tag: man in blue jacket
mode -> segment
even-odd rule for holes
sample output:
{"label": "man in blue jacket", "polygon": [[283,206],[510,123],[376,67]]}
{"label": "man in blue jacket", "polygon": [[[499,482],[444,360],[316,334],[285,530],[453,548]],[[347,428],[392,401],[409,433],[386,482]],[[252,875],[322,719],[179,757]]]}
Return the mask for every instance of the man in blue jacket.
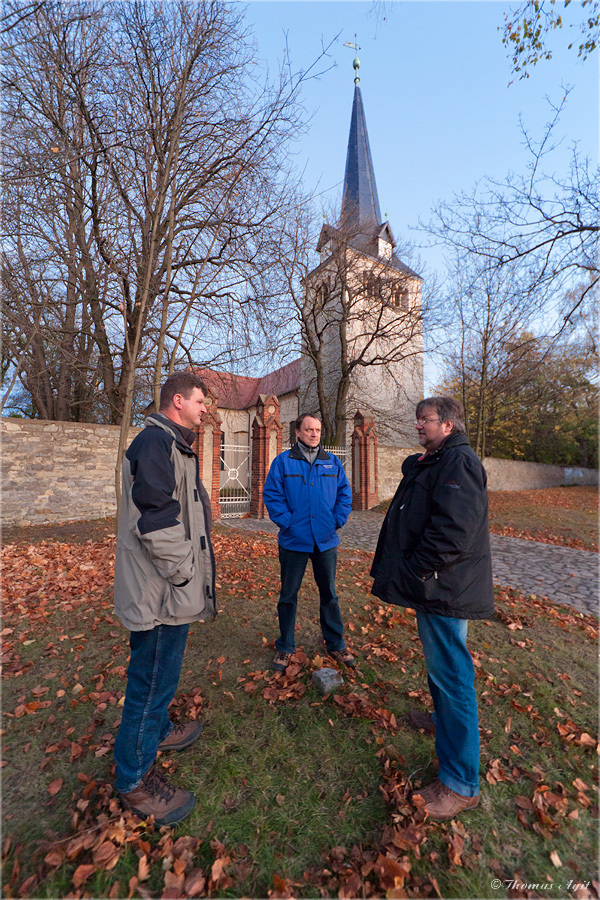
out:
{"label": "man in blue jacket", "polygon": [[343,638],[343,625],[335,588],[338,538],[337,531],[347,521],[352,505],[351,489],[342,465],[336,456],[326,453],[321,446],[321,422],[314,413],[299,415],[295,424],[296,442],[291,449],[278,455],[272,463],[265,483],[263,495],[271,520],[279,526],[279,555],[281,570],[281,590],[278,606],[280,635],[275,643],[277,652],[273,662],[273,669],[284,672],[295,649],[295,625],[298,594],[309,557],[312,562],[313,572],[320,596],[320,623],[328,654],[337,661],[352,667],[356,663]]}

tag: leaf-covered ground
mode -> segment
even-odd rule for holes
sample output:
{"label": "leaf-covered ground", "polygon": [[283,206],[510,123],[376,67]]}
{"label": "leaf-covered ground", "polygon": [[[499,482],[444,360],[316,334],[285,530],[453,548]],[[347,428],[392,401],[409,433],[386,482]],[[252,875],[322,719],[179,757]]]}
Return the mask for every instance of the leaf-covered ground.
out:
{"label": "leaf-covered ground", "polygon": [[492,533],[533,540],[586,550],[598,550],[598,489],[593,486],[574,486],[510,492],[489,492],[490,526]]}
{"label": "leaf-covered ground", "polygon": [[99,540],[10,544],[4,549],[3,842],[3,890],[6,897],[436,897],[597,897],[597,620],[513,591],[499,591],[497,618],[471,624],[469,641],[476,667],[482,743],[480,807],[449,823],[433,823],[410,801],[410,791],[435,777],[434,740],[407,727],[408,708],[431,705],[414,614],[383,605],[370,596],[369,553],[341,551],[338,584],[348,638],[361,664],[334,695],[322,697],[311,682],[311,672],[325,664],[314,585],[307,576],[301,593],[295,662],[284,676],[271,673],[279,570],[274,539],[216,529],[220,614],[214,623],[192,627],[173,718],[201,718],[206,727],[200,742],[184,753],[161,756],[160,762],[176,783],[194,791],[198,803],[191,817],[179,827],[159,829],[122,811],[112,786],[112,746],[121,710],[128,654],[127,633],[112,615],[111,588],[114,541],[92,525]]}
{"label": "leaf-covered ground", "polygon": [[[520,491],[489,491],[489,520],[491,533],[501,535],[586,550],[598,550],[598,488],[593,486],[572,486]],[[388,510],[390,500],[380,503],[376,510],[384,513]]]}

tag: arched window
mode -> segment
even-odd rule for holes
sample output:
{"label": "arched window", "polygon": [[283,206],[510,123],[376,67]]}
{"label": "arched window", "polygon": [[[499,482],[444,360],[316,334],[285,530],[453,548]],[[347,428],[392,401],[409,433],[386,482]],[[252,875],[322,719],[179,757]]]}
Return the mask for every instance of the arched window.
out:
{"label": "arched window", "polygon": [[407,288],[397,284],[392,290],[392,295],[391,299],[392,305],[396,308],[402,309],[406,311],[409,309],[409,293]]}
{"label": "arched window", "polygon": [[327,282],[323,282],[316,290],[316,300],[320,305],[324,305],[327,301],[329,296],[329,287]]}
{"label": "arched window", "polygon": [[362,273],[362,284],[366,295],[371,298],[381,298],[382,294],[382,287],[381,280],[371,271],[365,269]]}

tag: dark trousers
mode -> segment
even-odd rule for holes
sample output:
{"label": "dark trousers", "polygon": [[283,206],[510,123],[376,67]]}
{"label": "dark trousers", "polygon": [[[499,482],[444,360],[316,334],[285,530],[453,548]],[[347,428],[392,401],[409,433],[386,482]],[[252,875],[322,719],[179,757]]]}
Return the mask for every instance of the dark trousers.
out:
{"label": "dark trousers", "polygon": [[127,674],[127,686],[121,722],[114,746],[114,756],[116,764],[116,790],[125,793],[135,789],[156,758],[159,743],[167,737],[172,728],[167,709],[175,693],[179,679],[189,626],[185,625],[161,625],[149,630],[130,633],[131,656]]}
{"label": "dark trousers", "polygon": [[344,649],[346,645],[342,636],[343,626],[338,600],[335,589],[335,580],[337,557],[337,548],[319,552],[316,545],[311,553],[285,549],[279,546],[279,555],[281,570],[281,591],[277,609],[280,629],[280,636],[275,643],[277,650],[292,653],[295,648],[295,626],[298,594],[305,572],[308,560],[311,559],[314,577],[320,594],[320,624],[328,652]]}

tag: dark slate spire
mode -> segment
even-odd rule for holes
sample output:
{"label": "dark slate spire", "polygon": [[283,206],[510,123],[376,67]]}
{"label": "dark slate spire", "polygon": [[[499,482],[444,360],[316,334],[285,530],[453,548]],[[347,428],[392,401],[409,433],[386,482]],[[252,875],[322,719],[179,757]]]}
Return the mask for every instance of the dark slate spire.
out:
{"label": "dark slate spire", "polygon": [[341,213],[341,223],[346,227],[366,235],[372,233],[374,228],[382,223],[373,165],[371,155],[361,92],[357,77],[354,95],[347,155]]}

